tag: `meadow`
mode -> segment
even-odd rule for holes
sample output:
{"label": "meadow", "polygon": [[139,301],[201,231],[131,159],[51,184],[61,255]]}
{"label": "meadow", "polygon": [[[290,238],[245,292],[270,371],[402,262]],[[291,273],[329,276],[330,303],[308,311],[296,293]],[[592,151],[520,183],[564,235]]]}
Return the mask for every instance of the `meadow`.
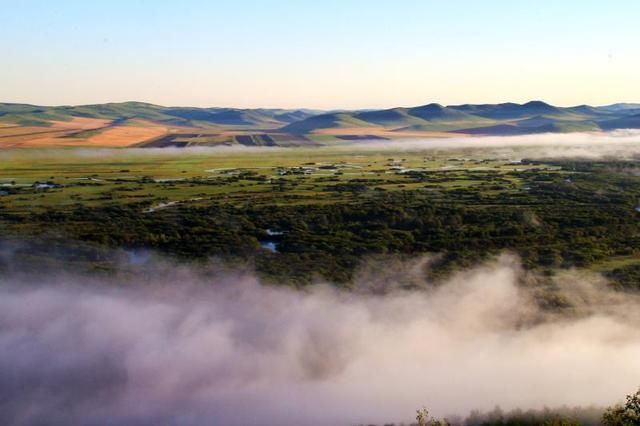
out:
{"label": "meadow", "polygon": [[[301,286],[319,279],[349,286],[358,267],[370,257],[432,255],[435,259],[429,270],[435,280],[506,251],[518,254],[527,268],[552,274],[557,270],[575,268],[606,275],[620,288],[637,288],[637,278],[640,273],[639,164],[634,158],[527,158],[533,151],[524,147],[491,150],[484,147],[397,149],[374,145],[363,148],[329,147],[301,148],[138,149],[114,150],[66,149],[43,151],[4,150],[5,161],[0,164],[0,216],[4,238],[80,245],[95,250],[150,250],[191,262],[215,258],[248,265],[266,279]],[[95,256],[89,258],[83,267],[96,268]],[[28,249],[28,257],[37,256],[37,250]],[[110,269],[108,260],[97,269]]]}

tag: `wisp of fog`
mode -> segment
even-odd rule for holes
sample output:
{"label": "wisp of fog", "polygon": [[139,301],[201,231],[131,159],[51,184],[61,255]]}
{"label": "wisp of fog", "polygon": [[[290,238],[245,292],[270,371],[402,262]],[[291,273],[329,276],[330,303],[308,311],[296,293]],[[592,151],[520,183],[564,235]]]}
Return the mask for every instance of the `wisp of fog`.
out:
{"label": "wisp of fog", "polygon": [[[0,424],[39,424],[96,425],[101,424],[153,425],[158,424],[203,425],[341,425],[411,421],[417,408],[427,405],[434,415],[465,414],[474,409],[557,406],[615,403],[640,383],[640,299],[610,290],[603,279],[567,272],[553,282],[555,292],[573,306],[561,315],[540,308],[536,300],[537,285],[528,285],[527,275],[514,257],[504,256],[484,265],[458,273],[437,287],[420,276],[422,262],[387,267],[385,291],[379,291],[377,279],[363,270],[351,292],[320,283],[301,290],[263,285],[250,274],[202,274],[184,267],[170,268],[150,265],[143,284],[120,277],[98,279],[69,274],[62,278],[11,276],[0,278]],[[394,288],[393,277],[403,280],[414,272],[423,285],[421,290]]]}

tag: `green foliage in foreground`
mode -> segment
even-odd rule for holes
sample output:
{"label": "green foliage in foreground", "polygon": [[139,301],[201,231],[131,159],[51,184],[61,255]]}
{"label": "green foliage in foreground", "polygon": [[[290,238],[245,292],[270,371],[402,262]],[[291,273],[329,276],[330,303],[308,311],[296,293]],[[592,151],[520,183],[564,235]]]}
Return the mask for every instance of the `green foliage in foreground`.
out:
{"label": "green foliage in foreground", "polygon": [[[465,418],[457,417],[448,417],[440,419],[432,417],[426,407],[416,411],[416,422],[410,426],[602,426],[638,426],[640,422],[640,389],[635,394],[627,395],[625,403],[610,407],[605,410],[596,407],[580,408],[569,408],[565,407],[557,409],[529,410],[525,411],[518,409],[506,412],[497,407],[492,411],[485,413],[474,411]],[[387,424],[384,426],[395,426],[395,424]]]}
{"label": "green foliage in foreground", "polygon": [[628,395],[624,404],[608,408],[603,417],[603,422],[605,426],[635,426],[640,425],[640,389],[634,394]]}

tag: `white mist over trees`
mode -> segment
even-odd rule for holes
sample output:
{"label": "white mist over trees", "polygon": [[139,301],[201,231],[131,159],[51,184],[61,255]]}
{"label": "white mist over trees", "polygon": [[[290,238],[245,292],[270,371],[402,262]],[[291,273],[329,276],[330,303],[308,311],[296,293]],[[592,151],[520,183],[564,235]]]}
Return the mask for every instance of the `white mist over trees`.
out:
{"label": "white mist over trees", "polygon": [[[342,292],[322,283],[303,291],[261,285],[250,274],[221,274],[208,278],[185,267],[168,267],[159,262],[142,283],[123,278],[97,280],[80,276],[48,277],[3,277],[0,289],[0,423],[6,424],[104,424],[104,418],[114,424],[249,425],[330,425],[408,421],[417,407],[427,405],[434,416],[463,415],[474,409],[491,410],[497,403],[506,409],[566,405],[610,405],[636,387],[640,373],[640,300],[635,296],[610,291],[602,279],[568,272],[554,281],[553,293],[573,304],[570,314],[559,315],[540,308],[535,300],[541,289],[512,257],[505,256],[486,265],[457,274],[439,287],[425,282],[423,291],[396,290],[391,279],[381,292],[378,282],[363,269],[354,292]],[[398,279],[406,280],[414,264],[396,266]]]}

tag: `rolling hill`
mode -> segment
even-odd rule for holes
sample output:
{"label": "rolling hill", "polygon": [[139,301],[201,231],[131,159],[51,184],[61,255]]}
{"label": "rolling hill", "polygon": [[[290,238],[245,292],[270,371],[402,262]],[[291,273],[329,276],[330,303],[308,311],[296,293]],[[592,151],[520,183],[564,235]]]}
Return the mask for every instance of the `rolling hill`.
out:
{"label": "rolling hill", "polygon": [[515,135],[588,131],[609,131],[619,129],[640,129],[640,104],[623,103],[597,107],[586,105],[559,107],[540,101],[531,101],[526,103],[470,104],[445,106],[434,103],[413,107],[400,107],[377,110],[339,111],[319,111],[304,109],[166,107],[142,102],[129,102],[71,106],[43,106],[9,103],[0,103],[0,147],[83,146],[177,146],[230,144],[261,145],[290,145],[313,144],[375,138],[392,139],[406,137],[441,137],[467,135]]}
{"label": "rolling hill", "polygon": [[450,132],[460,134],[489,135],[516,135],[555,132],[595,131],[622,128],[638,128],[638,115],[630,115],[637,110],[632,108],[633,104],[628,104],[624,107],[594,107],[586,105],[565,108],[553,106],[541,101],[532,101],[524,104],[509,103],[495,104],[471,104],[448,106],[433,104],[410,108],[396,108],[380,110],[348,112],[310,117],[282,128],[285,132],[294,130],[298,133],[309,134],[324,132],[329,128],[342,129],[365,128],[375,126],[381,127],[388,132],[404,133],[411,132]]}
{"label": "rolling hill", "polygon": [[640,129],[640,113],[638,114],[626,116],[601,122],[599,127],[604,130],[612,130],[624,128],[627,129]]}
{"label": "rolling hill", "polygon": [[367,122],[358,118],[351,114],[347,113],[327,113],[310,117],[290,124],[282,128],[281,130],[286,133],[299,134],[305,134],[322,129],[334,128],[343,129],[350,129],[368,127],[375,127],[374,123]]}
{"label": "rolling hill", "polygon": [[30,125],[46,125],[51,121],[68,121],[74,118],[88,118],[113,120],[118,119],[137,120],[148,120],[163,123],[186,126],[201,124],[205,123],[214,125],[233,126],[265,126],[269,127],[280,126],[315,115],[316,112],[301,109],[297,110],[269,109],[200,108],[192,107],[166,107],[140,102],[123,102],[92,105],[47,107],[21,104],[0,103],[0,122]]}

